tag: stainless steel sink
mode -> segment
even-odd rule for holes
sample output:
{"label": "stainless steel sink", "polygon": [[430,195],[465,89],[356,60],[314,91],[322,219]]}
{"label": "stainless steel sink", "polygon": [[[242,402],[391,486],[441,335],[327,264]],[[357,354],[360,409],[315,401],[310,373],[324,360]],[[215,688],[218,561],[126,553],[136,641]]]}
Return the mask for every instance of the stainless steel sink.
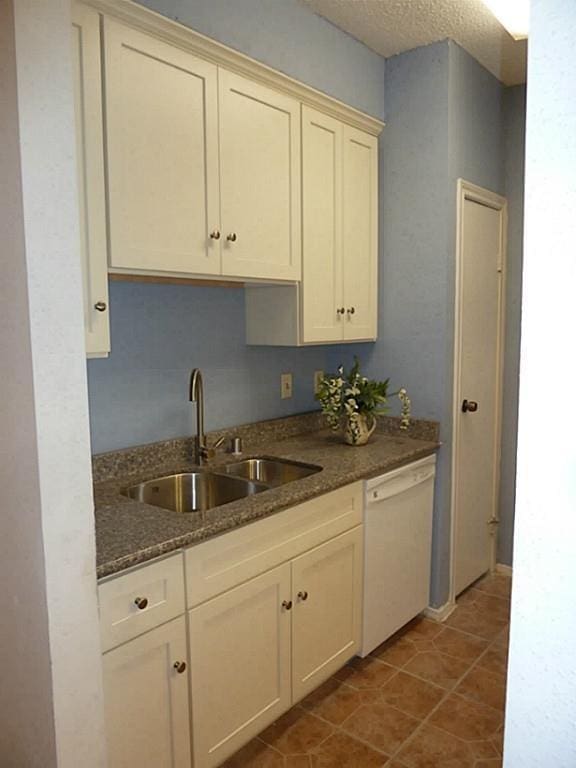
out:
{"label": "stainless steel sink", "polygon": [[262,457],[255,457],[230,464],[223,468],[227,474],[262,483],[269,487],[276,487],[303,478],[321,471],[322,467],[315,465],[280,459],[273,459]]}
{"label": "stainless steel sink", "polygon": [[207,510],[266,490],[268,486],[248,478],[234,477],[227,475],[203,471],[165,476],[132,486],[121,491],[125,495],[135,500],[180,513],[187,513]]}

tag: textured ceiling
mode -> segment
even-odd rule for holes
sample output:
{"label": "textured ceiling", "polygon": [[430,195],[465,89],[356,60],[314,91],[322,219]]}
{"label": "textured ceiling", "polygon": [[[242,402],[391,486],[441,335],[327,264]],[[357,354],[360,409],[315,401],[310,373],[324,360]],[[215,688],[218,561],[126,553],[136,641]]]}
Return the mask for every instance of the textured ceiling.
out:
{"label": "textured ceiling", "polygon": [[506,85],[515,85],[526,81],[526,41],[515,41],[480,0],[300,0],[318,14],[327,19],[383,56],[387,57],[450,37]]}

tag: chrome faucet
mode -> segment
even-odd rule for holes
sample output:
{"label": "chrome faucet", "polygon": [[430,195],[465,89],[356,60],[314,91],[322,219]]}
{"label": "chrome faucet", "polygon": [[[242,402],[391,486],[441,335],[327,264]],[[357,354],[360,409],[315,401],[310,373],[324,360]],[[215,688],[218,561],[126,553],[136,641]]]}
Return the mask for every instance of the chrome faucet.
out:
{"label": "chrome faucet", "polygon": [[212,448],[208,448],[204,428],[204,408],[203,381],[200,369],[196,368],[191,371],[189,400],[196,403],[196,436],[194,442],[196,463],[200,465],[214,456],[216,448],[221,445],[225,438],[221,437]]}

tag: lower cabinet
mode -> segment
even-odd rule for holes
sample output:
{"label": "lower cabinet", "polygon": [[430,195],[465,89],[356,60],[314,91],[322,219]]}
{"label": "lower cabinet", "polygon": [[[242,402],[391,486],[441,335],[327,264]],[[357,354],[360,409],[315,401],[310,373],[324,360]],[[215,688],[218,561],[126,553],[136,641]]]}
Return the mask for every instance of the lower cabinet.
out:
{"label": "lower cabinet", "polygon": [[109,768],[191,768],[189,696],[185,617],[181,616],[103,654],[103,677]]}
{"label": "lower cabinet", "polygon": [[358,526],[294,559],[255,578],[189,611],[193,722],[194,768],[211,768],[220,764],[296,702],[319,685],[355,654],[359,646],[361,619],[362,528]]}

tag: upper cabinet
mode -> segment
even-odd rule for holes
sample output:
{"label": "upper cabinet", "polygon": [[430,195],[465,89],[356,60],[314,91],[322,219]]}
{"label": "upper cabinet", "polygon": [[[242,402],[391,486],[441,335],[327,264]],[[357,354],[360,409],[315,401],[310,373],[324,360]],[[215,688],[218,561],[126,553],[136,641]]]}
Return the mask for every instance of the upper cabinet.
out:
{"label": "upper cabinet", "polygon": [[301,271],[300,221],[300,105],[294,99],[220,68],[219,77],[221,187],[221,205],[223,245],[223,274],[266,279],[299,279]]}
{"label": "upper cabinet", "polygon": [[376,339],[377,332],[378,192],[378,171],[377,138],[308,107],[302,107],[302,211],[303,269],[301,285],[292,287],[250,287],[247,291],[247,341],[252,344],[293,345]]}
{"label": "upper cabinet", "polygon": [[88,357],[104,357],[110,352],[105,194],[102,113],[100,42],[99,14],[89,7],[79,5],[73,7],[72,44],[75,106],[77,173],[80,231],[79,249],[82,271],[86,349]]}
{"label": "upper cabinet", "polygon": [[216,274],[220,272],[220,250],[218,240],[210,237],[210,232],[219,230],[218,111],[216,66],[168,44],[109,19],[104,20],[107,159],[110,239],[110,266],[114,268],[183,273]]}

